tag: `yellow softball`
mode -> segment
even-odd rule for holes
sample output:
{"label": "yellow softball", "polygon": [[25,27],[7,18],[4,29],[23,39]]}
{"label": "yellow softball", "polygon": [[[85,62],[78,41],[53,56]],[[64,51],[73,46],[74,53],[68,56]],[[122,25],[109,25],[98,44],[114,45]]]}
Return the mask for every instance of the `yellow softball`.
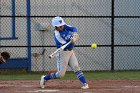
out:
{"label": "yellow softball", "polygon": [[91,46],[91,48],[96,49],[97,48],[97,44],[95,43],[94,42]]}

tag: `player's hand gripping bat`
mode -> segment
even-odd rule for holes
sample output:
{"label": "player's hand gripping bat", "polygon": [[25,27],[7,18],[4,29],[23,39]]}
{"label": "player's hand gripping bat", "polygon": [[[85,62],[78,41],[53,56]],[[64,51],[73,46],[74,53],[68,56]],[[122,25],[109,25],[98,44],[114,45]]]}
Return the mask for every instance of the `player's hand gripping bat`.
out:
{"label": "player's hand gripping bat", "polygon": [[59,50],[60,51],[64,50],[64,48],[66,48],[71,42],[70,40],[69,42],[59,48],[50,55],[49,54],[49,58],[53,58],[56,54]]}

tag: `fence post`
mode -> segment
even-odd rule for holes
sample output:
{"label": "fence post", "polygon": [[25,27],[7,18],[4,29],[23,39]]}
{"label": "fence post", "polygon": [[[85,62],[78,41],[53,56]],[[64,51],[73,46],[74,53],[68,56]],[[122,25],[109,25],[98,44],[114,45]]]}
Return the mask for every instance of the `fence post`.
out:
{"label": "fence post", "polygon": [[114,71],[114,0],[112,0],[112,6],[111,17],[112,15],[111,22],[111,71]]}
{"label": "fence post", "polygon": [[28,71],[31,71],[31,28],[30,15],[30,0],[26,0],[27,6],[27,49],[28,47],[27,51],[28,63]]}
{"label": "fence post", "polygon": [[12,38],[14,38],[16,37],[15,34],[16,36],[15,31],[15,0],[12,0]]}

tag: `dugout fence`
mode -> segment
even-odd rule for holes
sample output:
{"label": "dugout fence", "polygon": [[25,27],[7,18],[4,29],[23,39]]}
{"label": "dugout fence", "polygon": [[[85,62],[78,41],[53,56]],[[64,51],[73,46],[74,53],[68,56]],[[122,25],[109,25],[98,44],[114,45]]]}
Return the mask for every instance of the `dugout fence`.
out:
{"label": "dugout fence", "polygon": [[[76,26],[79,32],[78,32],[80,36],[80,40],[76,44],[75,51],[80,64],[82,70],[88,71],[101,70],[112,70],[110,71],[119,70],[140,70],[140,64],[140,31],[139,33],[140,27],[139,25],[140,21],[140,14],[139,9],[140,1],[138,0],[77,0],[33,0],[0,0],[0,51],[10,51],[11,55],[11,59],[5,64],[0,65],[0,69],[7,68],[25,68],[29,71],[46,71],[51,70],[56,68],[55,59],[50,60],[47,56],[55,50],[55,44],[53,40],[53,32],[54,28],[51,25],[51,19],[56,16],[60,16],[64,18],[64,19],[67,24]],[[97,43],[98,47],[97,49],[91,49],[90,46],[93,42]],[[46,31],[39,31],[43,25],[49,29]],[[44,48],[47,50],[43,53]],[[68,70],[72,70],[69,67]]]}

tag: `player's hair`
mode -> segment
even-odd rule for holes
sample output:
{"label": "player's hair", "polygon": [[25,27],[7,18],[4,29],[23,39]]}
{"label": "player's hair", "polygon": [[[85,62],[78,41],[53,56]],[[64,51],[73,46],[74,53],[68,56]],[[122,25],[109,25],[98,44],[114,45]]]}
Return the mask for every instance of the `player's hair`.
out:
{"label": "player's hair", "polygon": [[9,52],[5,52],[7,51],[3,52],[2,51],[1,56],[6,60],[10,58],[10,56]]}

